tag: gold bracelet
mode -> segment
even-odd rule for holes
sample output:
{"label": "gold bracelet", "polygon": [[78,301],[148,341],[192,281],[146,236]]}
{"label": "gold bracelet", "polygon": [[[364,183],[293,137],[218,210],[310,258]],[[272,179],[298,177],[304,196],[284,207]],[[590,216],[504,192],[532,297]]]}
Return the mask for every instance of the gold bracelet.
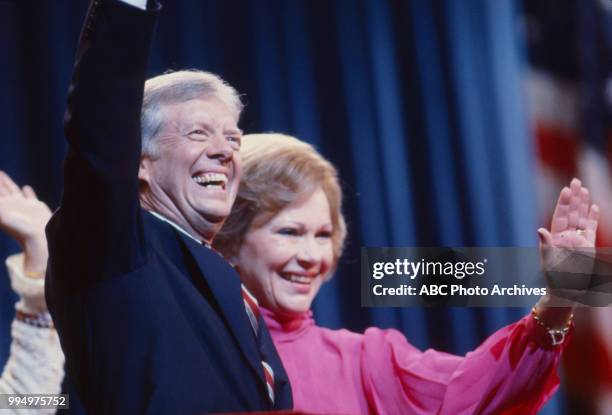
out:
{"label": "gold bracelet", "polygon": [[538,314],[535,305],[531,311],[533,318],[537,324],[545,329],[550,336],[552,345],[556,346],[564,343],[567,334],[571,328],[574,318],[574,314],[572,313],[564,327],[561,329],[554,329],[546,325]]}

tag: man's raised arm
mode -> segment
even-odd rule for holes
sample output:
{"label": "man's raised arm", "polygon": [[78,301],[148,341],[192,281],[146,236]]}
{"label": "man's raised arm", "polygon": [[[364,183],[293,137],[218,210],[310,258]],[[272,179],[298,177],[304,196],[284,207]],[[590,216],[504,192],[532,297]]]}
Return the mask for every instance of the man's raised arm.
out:
{"label": "man's raised arm", "polygon": [[47,228],[51,258],[50,265],[57,280],[69,281],[72,275],[86,276],[91,281],[125,272],[141,265],[145,257],[138,196],[138,171],[140,156],[140,113],[148,58],[158,7],[146,10],[146,0],[94,0],[90,6],[81,35],[69,94],[65,123],[65,132],[70,146],[64,169],[64,192],[60,208]]}

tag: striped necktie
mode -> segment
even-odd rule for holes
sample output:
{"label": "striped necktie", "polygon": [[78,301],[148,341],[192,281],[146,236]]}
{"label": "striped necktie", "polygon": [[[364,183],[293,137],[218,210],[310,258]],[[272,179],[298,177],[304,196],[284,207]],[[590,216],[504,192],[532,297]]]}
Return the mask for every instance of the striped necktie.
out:
{"label": "striped necktie", "polygon": [[[260,329],[259,324],[260,316],[260,312],[257,300],[242,283],[241,285],[241,290],[246,312],[255,336],[256,342],[262,358],[261,360],[268,394],[270,400],[274,405],[274,372],[272,368],[265,360],[265,354],[260,343]],[[212,251],[223,257],[223,255],[206,242],[202,241],[201,244]]]}
{"label": "striped necktie", "polygon": [[[256,298],[251,294],[245,286],[241,283],[241,289],[247,315],[251,324],[255,336],[259,343],[259,338],[260,334],[259,330],[260,312]],[[262,358],[262,364],[265,377],[268,394],[273,405],[274,403],[274,373],[272,367]]]}

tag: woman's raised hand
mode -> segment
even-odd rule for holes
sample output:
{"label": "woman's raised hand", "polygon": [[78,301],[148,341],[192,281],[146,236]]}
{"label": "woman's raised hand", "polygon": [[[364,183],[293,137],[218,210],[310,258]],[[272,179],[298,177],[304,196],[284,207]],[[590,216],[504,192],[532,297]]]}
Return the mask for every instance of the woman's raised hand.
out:
{"label": "woman's raised hand", "polygon": [[[572,301],[576,300],[585,293],[589,285],[594,263],[595,254],[594,250],[599,216],[599,209],[597,205],[591,204],[589,191],[578,179],[574,178],[568,187],[564,187],[560,193],[552,219],[550,231],[544,228],[538,229],[543,270],[546,275],[548,286],[556,300],[561,300],[559,305],[572,305]],[[556,303],[550,302],[551,306]]]}

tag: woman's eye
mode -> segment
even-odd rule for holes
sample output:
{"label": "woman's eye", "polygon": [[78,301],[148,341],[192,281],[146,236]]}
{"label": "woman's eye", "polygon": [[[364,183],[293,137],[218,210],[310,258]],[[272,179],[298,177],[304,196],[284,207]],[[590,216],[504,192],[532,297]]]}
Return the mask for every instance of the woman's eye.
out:
{"label": "woman's eye", "polygon": [[240,145],[241,143],[241,137],[237,136],[227,136],[227,141]]}
{"label": "woman's eye", "polygon": [[192,136],[202,136],[206,135],[205,131],[201,129],[196,129],[192,131],[187,135]]}
{"label": "woman's eye", "polygon": [[277,233],[281,235],[294,236],[298,236],[299,234],[298,230],[293,228],[282,228],[278,230]]}
{"label": "woman's eye", "polygon": [[332,232],[330,231],[322,231],[318,233],[317,234],[316,236],[320,238],[331,238],[332,236]]}

